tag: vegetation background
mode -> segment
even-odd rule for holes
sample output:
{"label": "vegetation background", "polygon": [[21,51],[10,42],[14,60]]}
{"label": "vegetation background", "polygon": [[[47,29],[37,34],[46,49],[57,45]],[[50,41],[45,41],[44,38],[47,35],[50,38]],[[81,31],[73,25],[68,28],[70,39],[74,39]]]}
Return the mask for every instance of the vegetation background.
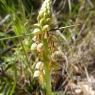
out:
{"label": "vegetation background", "polygon": [[[52,6],[47,5],[51,3],[46,4],[45,8],[40,9],[44,4],[44,2],[48,2],[51,0],[0,0],[0,95],[95,95],[95,76],[94,72],[95,64],[95,12],[95,0],[52,0]],[[44,10],[46,7],[49,11],[46,16],[42,22],[39,17],[41,11],[44,13]],[[33,32],[36,28],[36,33],[33,34]],[[50,17],[50,22],[46,20]],[[39,31],[45,31],[44,33]],[[34,43],[36,38],[36,44]],[[42,66],[44,62],[44,67]],[[34,49],[37,48],[37,51]],[[49,10],[52,9],[52,11]]]}

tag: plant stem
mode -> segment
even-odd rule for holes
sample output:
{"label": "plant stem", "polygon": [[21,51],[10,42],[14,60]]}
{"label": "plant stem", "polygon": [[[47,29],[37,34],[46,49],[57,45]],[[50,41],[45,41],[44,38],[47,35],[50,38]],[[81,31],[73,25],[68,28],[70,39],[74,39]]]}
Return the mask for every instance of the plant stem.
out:
{"label": "plant stem", "polygon": [[48,53],[49,55],[48,44],[47,39],[43,39],[44,47],[43,57],[45,68],[45,85],[46,91],[46,95],[52,95],[51,84],[50,70],[49,67],[49,62]]}

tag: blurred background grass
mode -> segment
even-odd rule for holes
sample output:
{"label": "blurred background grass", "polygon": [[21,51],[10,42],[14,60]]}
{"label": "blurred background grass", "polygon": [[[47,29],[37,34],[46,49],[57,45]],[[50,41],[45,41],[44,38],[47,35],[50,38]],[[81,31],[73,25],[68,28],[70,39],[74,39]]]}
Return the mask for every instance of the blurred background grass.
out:
{"label": "blurred background grass", "polygon": [[[32,53],[31,52],[30,48],[32,43],[32,38],[31,31],[33,28],[33,24],[37,22],[37,16],[40,8],[44,0],[0,0],[0,89],[1,95],[43,95],[44,92],[40,87],[36,80],[33,79],[34,65],[34,61],[36,57],[36,55]],[[52,7],[56,22],[54,23],[58,28],[66,26],[76,25],[79,24],[79,25],[74,27],[63,29],[60,30],[61,35],[65,37],[69,44],[65,44],[67,43],[60,37],[58,37],[59,39],[59,43],[61,43],[62,47],[62,51],[64,51],[66,55],[66,56],[69,60],[69,64],[74,64],[74,66],[72,66],[68,69],[68,73],[72,73],[71,74],[67,75],[71,77],[71,75],[75,76],[74,74],[76,73],[75,68],[80,68],[78,73],[80,73],[79,71],[84,72],[84,76],[85,74],[84,67],[80,65],[88,66],[90,62],[86,60],[85,62],[84,59],[87,59],[88,55],[86,58],[81,59],[80,57],[83,53],[84,51],[81,52],[81,55],[79,53],[78,48],[81,49],[77,46],[81,45],[80,47],[85,49],[89,45],[89,48],[94,46],[94,38],[93,36],[89,37],[89,35],[94,35],[94,30],[95,20],[94,22],[95,16],[95,9],[94,4],[95,6],[95,1],[93,0],[53,0],[53,2]],[[93,62],[94,58],[94,48],[93,48],[86,54],[90,55],[89,53],[91,50],[91,59]],[[92,41],[90,45],[89,44],[90,39]],[[82,64],[84,63],[89,63],[86,65]],[[77,58],[76,57],[78,51],[78,55],[79,54]],[[63,90],[64,87],[60,89],[62,90]],[[58,80],[53,80],[56,81],[60,81]],[[79,66],[76,65],[77,63]],[[85,41],[89,40],[88,41],[88,42]],[[88,50],[89,49],[85,50],[88,51]],[[63,74],[62,77],[64,77]],[[59,87],[60,88],[60,84]]]}

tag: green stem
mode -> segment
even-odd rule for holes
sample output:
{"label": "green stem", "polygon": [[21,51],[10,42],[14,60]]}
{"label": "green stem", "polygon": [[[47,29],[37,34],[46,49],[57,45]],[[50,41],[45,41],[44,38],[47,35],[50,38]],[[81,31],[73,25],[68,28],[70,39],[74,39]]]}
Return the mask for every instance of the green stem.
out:
{"label": "green stem", "polygon": [[43,39],[44,46],[44,50],[43,57],[45,68],[45,85],[46,91],[46,95],[52,95],[51,84],[51,79],[49,66],[49,62],[48,53],[49,55],[48,44],[47,39]]}

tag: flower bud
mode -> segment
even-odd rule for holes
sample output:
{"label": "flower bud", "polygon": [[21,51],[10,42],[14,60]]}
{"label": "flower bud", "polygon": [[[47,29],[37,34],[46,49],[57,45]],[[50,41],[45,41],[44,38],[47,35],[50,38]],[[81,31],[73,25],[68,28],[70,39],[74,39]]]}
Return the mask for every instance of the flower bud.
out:
{"label": "flower bud", "polygon": [[35,69],[40,70],[42,70],[44,65],[43,62],[40,61],[36,63]]}
{"label": "flower bud", "polygon": [[39,21],[43,18],[43,12],[41,12],[43,11],[39,12],[39,14],[37,18],[38,22]]}
{"label": "flower bud", "polygon": [[37,51],[39,52],[43,51],[43,43],[41,43],[37,45]]}
{"label": "flower bud", "polygon": [[35,28],[32,33],[35,35],[41,34],[41,30],[39,28]]}
{"label": "flower bud", "polygon": [[46,22],[46,20],[43,16],[42,20],[41,18],[39,22],[40,24],[41,25],[43,26]]}
{"label": "flower bud", "polygon": [[44,25],[43,27],[43,31],[49,31],[50,29],[49,25]]}
{"label": "flower bud", "polygon": [[35,77],[39,77],[40,73],[39,69],[38,71],[37,69],[34,73],[34,77],[33,75],[34,79]]}
{"label": "flower bud", "polygon": [[35,36],[31,39],[35,42],[36,42],[37,38],[37,36]]}
{"label": "flower bud", "polygon": [[34,42],[31,46],[31,50],[36,50],[37,48],[37,44],[35,43]]}

